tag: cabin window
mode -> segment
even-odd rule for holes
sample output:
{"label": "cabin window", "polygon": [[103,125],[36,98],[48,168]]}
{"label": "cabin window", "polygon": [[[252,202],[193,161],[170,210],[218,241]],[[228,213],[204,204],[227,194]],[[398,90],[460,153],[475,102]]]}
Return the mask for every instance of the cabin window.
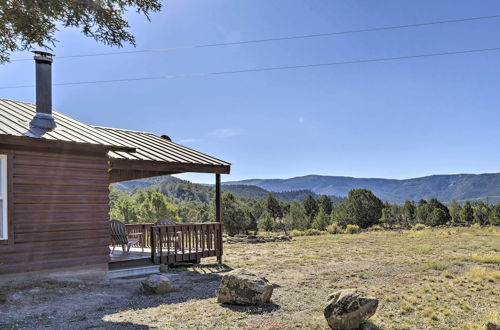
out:
{"label": "cabin window", "polygon": [[0,155],[0,240],[5,240],[8,238],[7,217],[7,159],[7,155]]}

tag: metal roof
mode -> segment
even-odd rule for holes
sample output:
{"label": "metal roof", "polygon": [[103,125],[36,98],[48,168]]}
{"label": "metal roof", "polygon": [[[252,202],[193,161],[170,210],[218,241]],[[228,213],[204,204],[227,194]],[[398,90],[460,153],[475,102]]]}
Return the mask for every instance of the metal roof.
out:
{"label": "metal roof", "polygon": [[89,125],[53,110],[53,113],[57,126],[53,131],[34,130],[29,128],[29,123],[37,111],[35,104],[4,99],[0,99],[0,135],[24,136],[42,139],[63,141],[122,147],[128,147],[135,152],[115,151],[110,151],[109,156],[115,159],[138,160],[187,164],[196,164],[222,166],[230,166],[229,163],[175,143],[151,133]]}
{"label": "metal roof", "polygon": [[109,152],[110,158],[141,160],[156,161],[178,163],[183,163],[230,166],[230,164],[218,159],[186,147],[151,133],[138,131],[120,129],[104,127],[94,126],[98,130],[104,132],[130,146],[136,148],[136,152]]}
{"label": "metal roof", "polygon": [[57,111],[53,111],[53,116],[58,126],[54,130],[48,131],[40,129],[30,129],[29,123],[36,113],[36,108],[35,104],[4,99],[0,99],[0,134],[16,136],[22,136],[52,140],[114,146],[127,147],[131,147],[108,135],[103,133],[92,126],[67,116]]}

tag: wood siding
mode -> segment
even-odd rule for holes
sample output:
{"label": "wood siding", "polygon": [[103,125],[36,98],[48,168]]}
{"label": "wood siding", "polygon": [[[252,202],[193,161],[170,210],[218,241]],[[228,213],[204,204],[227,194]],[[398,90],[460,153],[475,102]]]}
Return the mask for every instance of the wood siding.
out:
{"label": "wood siding", "polygon": [[10,153],[11,163],[9,177],[11,181],[9,232],[13,234],[0,245],[0,274],[16,273],[72,267],[107,264],[109,260],[109,232],[108,223],[109,184],[108,159],[105,152],[72,154],[67,152],[55,151],[36,152],[28,150],[14,150],[0,149],[0,153]]}

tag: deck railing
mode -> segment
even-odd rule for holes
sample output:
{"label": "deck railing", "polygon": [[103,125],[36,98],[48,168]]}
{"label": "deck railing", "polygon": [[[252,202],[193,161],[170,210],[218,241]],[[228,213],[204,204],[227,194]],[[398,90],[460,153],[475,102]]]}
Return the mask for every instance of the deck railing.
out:
{"label": "deck railing", "polygon": [[222,225],[218,222],[212,222],[210,223],[187,223],[174,225],[134,224],[126,224],[127,233],[140,233],[139,242],[134,245],[134,247],[147,248],[151,248],[151,258],[154,263],[159,264],[166,264],[185,261],[198,261],[202,258],[209,257],[217,257],[220,263],[223,254],[222,237]]}
{"label": "deck railing", "polygon": [[211,223],[191,223],[175,225],[164,225],[152,226],[150,236],[152,261],[157,264],[166,264],[185,261],[191,261],[198,262],[201,258],[217,256],[220,263],[223,251],[222,244],[222,227],[220,222],[213,222]]}

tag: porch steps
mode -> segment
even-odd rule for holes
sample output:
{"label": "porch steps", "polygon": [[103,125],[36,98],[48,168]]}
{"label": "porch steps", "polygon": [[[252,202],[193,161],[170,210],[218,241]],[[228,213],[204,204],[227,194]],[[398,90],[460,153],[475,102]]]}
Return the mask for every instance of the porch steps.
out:
{"label": "porch steps", "polygon": [[129,267],[116,269],[112,269],[108,271],[108,278],[112,279],[115,278],[119,278],[136,276],[147,275],[158,273],[159,273],[159,266],[157,265],[150,265],[146,266],[134,267]]}

